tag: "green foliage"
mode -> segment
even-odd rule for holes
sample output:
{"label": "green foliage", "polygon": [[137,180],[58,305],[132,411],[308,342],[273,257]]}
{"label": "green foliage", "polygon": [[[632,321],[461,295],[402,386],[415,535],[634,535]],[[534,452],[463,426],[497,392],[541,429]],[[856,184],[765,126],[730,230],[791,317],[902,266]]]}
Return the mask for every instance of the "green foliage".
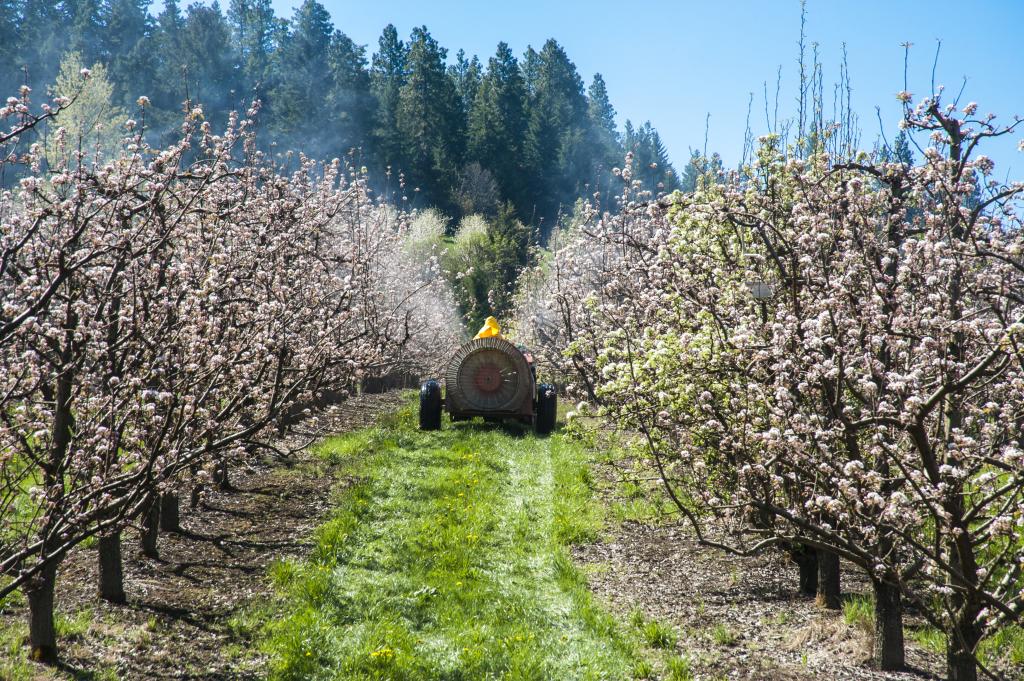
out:
{"label": "green foliage", "polygon": [[[148,10],[149,0],[111,0],[105,24],[96,41],[98,48],[106,42],[106,51],[110,56],[109,64],[111,82],[117,84],[131,82],[144,87],[147,93],[154,82],[154,73],[156,66],[155,54],[148,43],[151,19]],[[136,97],[145,92],[130,93],[121,87],[112,101],[131,108]],[[88,56],[88,50],[82,50]]]}
{"label": "green foliage", "polygon": [[[227,111],[244,103],[238,96],[238,74],[234,68],[234,57],[230,39],[231,29],[217,6],[209,7],[193,2],[188,7],[184,20],[176,35],[178,52],[175,56],[166,55],[177,67],[172,80],[164,86],[177,86],[174,109],[181,109],[181,103],[187,99],[203,108],[207,119],[218,122],[223,121]],[[129,91],[126,95],[144,94]]]}
{"label": "green foliage", "polygon": [[[83,78],[82,71],[85,67],[80,53],[70,52],[62,60],[55,84],[52,89],[53,96],[74,98],[74,102],[51,123],[45,146],[47,161],[54,165],[62,155],[69,155],[80,149],[90,157],[96,152],[100,158],[108,158],[116,154],[124,129],[125,113],[112,105],[113,87],[107,75],[107,69],[101,64],[93,64],[88,78]],[[57,132],[59,128],[64,128],[64,146],[59,145]]]}
{"label": "green foliage", "polygon": [[4,627],[0,627],[0,679],[7,681],[29,681],[36,678],[36,672],[35,665],[28,661],[26,653],[27,649],[24,645],[28,637],[27,626],[21,622],[17,622]]}
{"label": "green foliage", "polygon": [[584,449],[560,435],[541,439],[517,430],[458,423],[431,434],[416,431],[413,410],[406,407],[396,419],[320,444],[317,453],[342,467],[340,474],[360,481],[344,490],[333,516],[316,531],[310,559],[274,563],[270,576],[279,595],[263,646],[272,655],[271,676],[276,679],[571,678],[630,678],[641,662],[632,638],[593,600],[584,576],[573,564],[567,549],[568,542],[593,539],[601,522],[599,505],[593,502]]}
{"label": "green foliage", "polygon": [[[1024,668],[1024,626],[1010,625],[1002,628],[981,642],[978,653],[981,661],[988,667],[998,663],[1005,668]],[[931,626],[923,626],[908,630],[908,637],[923,648],[937,654],[943,654],[946,649],[946,634]]]}
{"label": "green foliage", "polygon": [[[980,643],[978,651],[979,659],[988,666],[998,662],[1011,668],[1024,666],[1024,627],[1009,625],[1001,628]],[[843,613],[845,622],[869,634],[874,632],[874,598],[868,595],[856,595],[843,602]],[[932,626],[920,626],[907,629],[907,637],[923,648],[935,654],[945,654],[947,641],[944,633]]]}
{"label": "green foliage", "polygon": [[691,681],[695,678],[690,661],[688,657],[681,656],[668,659],[667,666],[667,677],[668,681]]}
{"label": "green foliage", "polygon": [[397,117],[399,106],[399,94],[406,77],[407,48],[399,38],[395,27],[390,24],[384,28],[378,43],[378,51],[373,55],[370,75],[371,89],[377,103],[373,126],[372,135],[380,166],[398,171],[404,166],[402,156],[401,141],[397,125]]}
{"label": "green foliage", "polygon": [[472,107],[478,90],[480,86],[482,68],[478,57],[468,58],[463,49],[459,49],[456,55],[456,63],[448,67],[449,76],[454,83],[459,100],[460,108],[464,116],[468,116],[468,113]]}
{"label": "green foliage", "polygon": [[656,620],[648,620],[641,609],[635,609],[630,613],[629,620],[630,624],[639,631],[644,641],[649,647],[657,649],[671,649],[675,647],[677,637],[672,627]]}
{"label": "green foliage", "polygon": [[644,639],[651,648],[668,649],[675,647],[676,637],[674,632],[671,627],[655,620],[647,621],[642,627],[641,630]]}
{"label": "green foliage", "polygon": [[[16,608],[24,606],[26,602],[26,598],[19,589],[8,594],[0,599],[0,614],[9,608]],[[9,584],[11,580],[7,577],[0,577],[0,585]]]}
{"label": "green foliage", "polygon": [[691,157],[684,169],[678,187],[681,191],[690,193],[707,189],[712,185],[725,183],[724,167],[720,154],[714,153],[707,159],[695,150],[691,152]]}
{"label": "green foliage", "polygon": [[445,248],[445,239],[449,223],[449,219],[434,207],[418,213],[412,221],[407,235],[403,244],[403,249],[412,263],[426,263],[433,257],[442,255]]}
{"label": "green foliage", "polygon": [[712,640],[718,645],[725,647],[735,645],[738,640],[738,634],[723,623],[719,623],[714,626],[711,631]]}
{"label": "green foliage", "polygon": [[643,613],[643,611],[638,608],[636,608],[631,611],[629,618],[630,623],[635,627],[639,629],[643,627],[646,622],[646,619]]}
{"label": "green foliage", "polygon": [[617,134],[615,119],[615,111],[610,101],[606,84],[601,73],[596,73],[588,92],[588,115],[595,126],[613,140],[617,138]]}
{"label": "green foliage", "polygon": [[593,478],[579,447],[566,448],[566,458],[573,464],[557,468],[554,472],[554,536],[558,542],[566,545],[588,543],[596,541],[603,522],[600,508],[592,502],[593,490]]}
{"label": "green foliage", "polygon": [[1000,660],[1004,662],[1007,668],[1024,669],[1024,627],[1017,625],[1009,625],[999,630],[989,638],[983,641],[980,646],[982,659],[988,663]]}
{"label": "green foliage", "polygon": [[583,82],[564,50],[555,40],[549,39],[532,60],[530,111],[526,142],[526,159],[530,169],[528,191],[538,198],[536,203],[539,214],[549,220],[545,232],[549,231],[562,206],[572,205],[572,200],[581,194],[578,183],[591,178],[590,150],[580,144],[587,121],[587,104],[583,91]]}
{"label": "green foliage", "polygon": [[[158,15],[155,28],[148,45],[156,56],[154,81],[165,84],[162,88],[156,89],[149,93],[139,92],[138,94],[147,94],[153,103],[155,111],[166,112],[167,123],[170,124],[170,112],[179,109],[183,100],[180,85],[182,78],[182,64],[180,59],[170,57],[180,53],[182,45],[182,34],[184,26],[184,19],[180,11],[176,0],[165,0],[162,12]],[[119,83],[119,89],[128,90],[124,84]],[[158,118],[165,118],[159,114],[156,114]]]}
{"label": "green foliage", "polygon": [[416,185],[413,189],[423,191],[437,204],[447,207],[455,179],[455,169],[461,166],[464,138],[464,119],[461,113],[461,105],[455,83],[449,78],[445,65],[447,50],[441,47],[424,27],[416,27],[412,32],[405,64],[405,79],[398,91],[398,108],[395,120],[400,137],[405,171],[409,173]]}
{"label": "green foliage", "polygon": [[62,613],[57,613],[54,623],[58,639],[73,639],[83,636],[89,629],[91,623],[95,616],[93,611],[89,608],[85,608],[71,615],[67,615]]}
{"label": "green foliage", "polygon": [[594,163],[603,168],[602,179],[609,179],[608,171],[621,162],[622,152],[622,145],[615,121],[615,110],[610,101],[606,83],[601,74],[596,73],[588,90],[588,114],[590,125],[590,141],[594,149]]}
{"label": "green foliage", "polygon": [[[18,37],[18,8],[20,3],[16,0],[0,0],[0,64],[15,64],[17,59]],[[0,86],[3,92],[14,92],[17,85],[17,73],[5,72],[0,69]]]}
{"label": "green foliage", "polygon": [[912,628],[907,632],[908,638],[912,640],[923,648],[935,654],[944,654],[946,646],[946,639],[944,634],[939,630],[930,626],[922,626],[924,627]]}
{"label": "green foliage", "polygon": [[[6,480],[10,482],[16,481],[20,491],[11,505],[0,517],[0,542],[21,535],[27,523],[31,522],[37,512],[37,506],[30,495],[30,490],[41,484],[42,474],[37,467],[27,465],[22,458],[14,456],[5,463],[3,473]],[[2,609],[4,601],[0,599],[0,609]]]}
{"label": "green foliage", "polygon": [[[356,44],[344,34],[334,30],[329,13],[320,3],[306,0],[295,12],[287,33],[280,34],[274,54],[261,54],[254,44],[244,55],[251,71],[248,77],[255,80],[270,65],[276,74],[269,96],[272,128],[279,143],[292,147],[307,149],[324,156],[344,156],[350,149],[363,143],[363,133],[368,128],[373,109],[369,75],[366,70],[365,48]],[[250,14],[249,40],[257,44],[265,34],[266,11],[253,9]],[[330,125],[310,125],[310,111],[331,111]]]}
{"label": "green foliage", "polygon": [[133,110],[140,95],[151,99],[144,118],[150,135],[168,141],[177,135],[183,103],[199,107],[217,131],[231,110],[244,110],[257,97],[262,103],[260,144],[283,160],[289,148],[323,159],[346,158],[356,167],[366,166],[377,191],[388,200],[415,208],[434,205],[457,217],[478,212],[494,219],[500,205],[511,204],[517,217],[545,238],[577,199],[609,184],[611,167],[621,164],[627,150],[635,152],[639,177],[654,191],[659,180],[668,192],[675,186],[663,145],[649,123],[620,137],[606,80],[597,73],[586,91],[578,70],[563,48],[553,39],[517,58],[507,43],[500,42],[486,64],[459,49],[453,64],[448,64],[448,51],[421,25],[404,42],[393,25],[385,26],[372,55],[336,27],[328,10],[317,0],[302,0],[288,17],[276,17],[271,0],[228,0],[222,4],[165,0],[154,18],[146,0],[79,0],[69,3],[0,0],[0,87],[11,96],[26,75],[37,99],[54,83],[61,60],[75,53],[83,64],[101,63],[107,72],[95,68],[95,81],[108,83],[98,100],[109,118],[126,118],[110,106]]}
{"label": "green foliage", "polygon": [[657,524],[669,520],[677,510],[670,500],[656,489],[656,472],[634,447],[621,447],[602,445],[605,455],[601,463],[612,467],[615,472],[610,503],[610,515],[618,522],[632,521],[647,524]]}
{"label": "green foliage", "polygon": [[667,151],[658,134],[649,121],[638,128],[634,128],[631,122],[627,120],[623,139],[626,150],[633,153],[634,178],[641,181],[644,188],[654,193],[669,193],[679,188],[679,181],[669,160]]}
{"label": "green foliage", "polygon": [[270,53],[273,47],[275,20],[270,0],[230,0],[228,7],[228,19],[231,26],[233,40],[236,46],[243,76],[243,86],[248,92],[259,86],[269,73]]}
{"label": "green foliage", "polygon": [[468,141],[470,157],[492,174],[501,189],[502,198],[516,206],[521,213],[530,208],[525,183],[526,164],[524,140],[527,124],[527,99],[526,86],[518,62],[507,44],[503,42],[498,45],[495,56],[490,58],[486,73],[481,80],[468,113]]}
{"label": "green foliage", "polygon": [[843,615],[846,623],[870,634],[874,631],[874,599],[869,596],[856,595],[846,599],[843,603]]}
{"label": "green foliage", "polygon": [[632,674],[634,679],[655,679],[656,677],[653,665],[647,659],[640,659],[634,666]]}
{"label": "green foliage", "polygon": [[468,319],[471,328],[481,325],[486,317],[493,315],[501,319],[510,312],[513,304],[514,284],[521,268],[530,262],[533,231],[517,219],[511,206],[506,204],[499,209],[497,216],[488,221],[481,216],[471,216],[461,221],[444,263],[463,313]]}

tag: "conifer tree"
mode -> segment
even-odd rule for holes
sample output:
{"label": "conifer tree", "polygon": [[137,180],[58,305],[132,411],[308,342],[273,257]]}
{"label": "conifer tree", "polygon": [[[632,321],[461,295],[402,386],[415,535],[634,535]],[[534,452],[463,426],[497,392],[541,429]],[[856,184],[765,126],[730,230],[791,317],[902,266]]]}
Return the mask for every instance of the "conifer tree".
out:
{"label": "conifer tree", "polygon": [[185,97],[185,60],[181,59],[182,39],[185,22],[178,6],[177,0],[165,0],[163,9],[157,18],[153,36],[152,50],[155,55],[155,82],[160,83],[162,87],[156,88],[148,94],[157,112],[170,112],[178,110]]}
{"label": "conifer tree", "polygon": [[273,46],[273,38],[275,30],[275,19],[270,0],[231,0],[228,11],[228,18],[242,73],[242,88],[256,96],[266,92],[268,73]]}
{"label": "conifer tree", "polygon": [[505,317],[511,310],[515,288],[515,284],[522,269],[529,264],[529,251],[533,234],[532,230],[517,218],[513,207],[506,203],[500,207],[497,215],[487,228],[488,251],[486,269],[489,280],[489,300],[482,301],[491,305],[481,305],[483,309],[491,308],[499,317]]}
{"label": "conifer tree", "polygon": [[615,110],[609,99],[606,83],[600,73],[595,73],[591,85],[588,91],[588,112],[591,123],[611,140],[617,142],[619,137],[615,121]]}
{"label": "conifer tree", "polygon": [[408,49],[398,37],[397,31],[393,25],[389,24],[384,29],[378,43],[378,51],[373,55],[370,79],[372,92],[377,101],[377,110],[374,118],[373,143],[379,167],[382,169],[390,166],[396,174],[402,165],[402,144],[397,128],[397,118],[400,91],[406,80]]}
{"label": "conifer tree", "polygon": [[202,105],[206,118],[216,120],[221,119],[229,108],[237,105],[240,101],[235,67],[230,39],[230,28],[218,5],[215,1],[209,7],[196,3],[189,5],[180,33],[180,55],[170,57],[183,69],[190,101]]}
{"label": "conifer tree", "polygon": [[615,111],[610,101],[606,85],[601,73],[596,73],[588,90],[588,133],[586,143],[592,151],[593,176],[587,180],[600,182],[598,189],[609,186],[611,182],[611,170],[622,162],[624,153],[615,121]]}
{"label": "conifer tree", "polygon": [[702,158],[700,152],[696,150],[691,150],[690,157],[682,172],[679,189],[684,192],[689,193],[696,191],[702,171],[703,165]]}
{"label": "conifer tree", "polygon": [[532,46],[528,46],[524,54],[522,62],[522,71],[524,81],[528,95],[532,97],[536,94],[540,65],[540,56]]}
{"label": "conifer tree", "polygon": [[141,95],[150,96],[157,61],[149,43],[152,32],[152,20],[148,12],[149,0],[111,0],[108,11],[103,43],[103,52],[109,64],[110,78],[115,87],[115,97],[122,106],[129,106]]}
{"label": "conifer tree", "polygon": [[334,28],[327,11],[317,0],[305,0],[291,19],[288,32],[282,36],[275,58],[274,68],[277,72],[270,98],[276,135],[286,147],[304,146],[319,155],[331,156],[336,151],[331,144],[332,131],[319,117],[310,120],[310,111],[323,111],[325,99],[331,90],[332,80],[328,61]]}
{"label": "conifer tree", "polygon": [[21,9],[21,19],[17,30],[18,38],[15,56],[17,60],[12,71],[20,71],[18,82],[27,84],[37,91],[45,91],[45,87],[53,82],[57,73],[61,56],[65,49],[68,30],[57,4],[49,0],[24,0]]}
{"label": "conifer tree", "polygon": [[590,152],[583,145],[583,132],[587,122],[587,107],[582,79],[562,48],[555,40],[549,39],[537,56],[535,65],[529,65],[528,72],[535,70],[530,116],[527,138],[527,158],[530,181],[529,192],[536,197],[536,213],[545,220],[545,236],[557,219],[560,207],[570,205],[588,180],[591,171]]}
{"label": "conifer tree", "polygon": [[[627,121],[623,140],[626,151],[633,153],[634,178],[639,179],[647,190],[655,194],[671,192],[679,188],[679,181],[660,136],[648,120],[639,128],[634,128],[631,122]],[[721,158],[709,166],[702,159],[701,173],[720,173],[722,168]]]}
{"label": "conifer tree", "polygon": [[451,192],[455,179],[453,169],[459,167],[463,154],[464,128],[461,122],[459,100],[453,81],[448,77],[445,66],[446,52],[423,26],[414,29],[410,39],[407,68],[407,77],[399,92],[399,105],[396,118],[397,129],[402,143],[406,164],[404,168],[413,184],[421,190],[422,199],[447,209],[451,204]]}
{"label": "conifer tree", "polygon": [[464,50],[460,48],[456,54],[456,62],[448,68],[448,72],[454,83],[459,97],[460,104],[464,117],[468,118],[481,82],[482,68],[479,59],[474,55],[471,59],[467,58]]}
{"label": "conifer tree", "polygon": [[[325,104],[331,120],[330,129],[336,138],[334,145],[338,154],[343,154],[354,148],[362,148],[366,143],[366,131],[370,128],[375,103],[371,93],[364,46],[356,45],[346,34],[336,31],[332,37],[328,55],[328,65],[331,81]],[[310,123],[321,126],[322,121],[314,120]]]}
{"label": "conifer tree", "polygon": [[[461,49],[449,66],[446,51],[423,27],[413,31],[411,41],[402,42],[394,26],[384,28],[368,68],[367,50],[336,29],[321,0],[304,0],[289,20],[275,17],[271,0],[227,0],[181,4],[181,0],[164,0],[154,18],[148,0],[0,0],[0,85],[11,95],[23,81],[39,94],[54,82],[63,51],[76,46],[84,64],[103,63],[113,90],[112,103],[131,111],[140,95],[147,95],[146,127],[151,140],[166,145],[178,135],[182,106],[202,106],[202,115],[216,126],[231,109],[246,108],[254,98],[262,101],[260,144],[280,152],[291,149],[328,159],[358,150],[358,165],[369,165],[371,181],[390,201],[408,195],[420,207],[435,203],[444,209],[496,216],[500,203],[511,203],[520,219],[549,232],[562,208],[572,206],[580,196],[604,189],[610,168],[620,163],[624,151],[605,80],[597,73],[586,91],[575,66],[558,42],[549,39],[539,51],[529,47],[520,61],[503,42],[485,66]],[[663,168],[668,161],[656,132],[647,129],[631,141]],[[0,182],[13,181],[16,171]]]}
{"label": "conifer tree", "polygon": [[0,92],[15,92],[20,79],[20,75],[17,68],[19,41],[19,0],[0,0]]}
{"label": "conifer tree", "polygon": [[109,59],[111,55],[105,49],[108,38],[103,5],[99,0],[66,0],[62,6],[63,22],[67,28],[65,48],[78,54],[83,63],[92,64],[100,60]]}
{"label": "conifer tree", "polygon": [[525,184],[523,180],[525,170],[523,141],[527,126],[526,115],[526,89],[519,65],[509,46],[503,42],[498,45],[495,56],[489,59],[487,71],[482,80],[469,117],[469,156],[493,174],[498,183],[504,199],[513,203],[520,212],[526,209]]}
{"label": "conifer tree", "polygon": [[914,165],[914,155],[909,143],[909,139],[905,130],[901,130],[897,136],[894,143],[894,150],[895,160],[908,166]]}

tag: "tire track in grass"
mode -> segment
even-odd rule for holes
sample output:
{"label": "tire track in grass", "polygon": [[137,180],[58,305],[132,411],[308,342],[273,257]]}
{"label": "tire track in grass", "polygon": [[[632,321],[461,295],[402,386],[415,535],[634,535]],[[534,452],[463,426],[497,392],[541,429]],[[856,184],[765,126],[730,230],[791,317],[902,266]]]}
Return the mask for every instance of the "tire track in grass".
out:
{"label": "tire track in grass", "polygon": [[639,657],[634,640],[592,600],[584,579],[568,558],[568,541],[592,538],[601,524],[595,500],[591,500],[582,450],[559,435],[540,439],[529,433],[473,424],[460,424],[432,434],[415,431],[413,410],[408,407],[374,428],[330,441],[321,446],[322,455],[341,461],[362,481],[345,492],[332,519],[318,530],[314,552],[308,561],[279,564],[271,573],[279,592],[279,618],[268,624],[265,646],[273,659],[271,677],[282,679],[629,679]]}

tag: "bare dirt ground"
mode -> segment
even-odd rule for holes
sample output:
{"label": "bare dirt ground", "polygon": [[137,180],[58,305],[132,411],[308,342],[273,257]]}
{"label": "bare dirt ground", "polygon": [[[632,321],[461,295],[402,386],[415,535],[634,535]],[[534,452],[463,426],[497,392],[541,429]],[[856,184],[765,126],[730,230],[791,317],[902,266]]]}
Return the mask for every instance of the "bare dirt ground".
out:
{"label": "bare dirt ground", "polygon": [[[798,591],[798,568],[782,551],[767,551],[758,556],[742,557],[700,544],[691,528],[676,515],[666,516],[647,510],[618,523],[611,522],[601,542],[574,547],[573,558],[585,570],[590,588],[613,613],[627,621],[637,615],[671,626],[676,635],[675,651],[689,659],[695,679],[755,681],[921,681],[945,679],[945,658],[914,643],[909,632],[924,622],[911,612],[904,612],[907,670],[899,673],[881,672],[871,666],[871,633],[863,621],[849,625],[841,611],[827,611]],[[653,470],[627,454],[610,459],[602,455],[594,464],[598,495],[608,508],[633,498],[661,499],[662,490]],[[844,599],[871,594],[870,584],[854,566],[842,564],[842,588]],[[615,451],[615,436],[598,424],[594,452]],[[1024,673],[1009,671],[1007,679],[1024,681]]]}
{"label": "bare dirt ground", "polygon": [[[231,472],[233,491],[209,491],[201,508],[189,509],[186,496],[182,504],[181,533],[160,534],[159,559],[140,557],[135,530],[125,531],[123,545],[127,606],[112,605],[96,599],[96,551],[90,548],[77,549],[66,561],[58,577],[59,628],[63,629],[61,668],[54,670],[31,664],[29,679],[253,679],[265,677],[265,660],[250,647],[252,632],[245,627],[246,611],[266,603],[271,590],[267,571],[273,561],[305,554],[311,530],[320,523],[330,508],[333,490],[339,483],[329,470],[302,451],[289,463],[265,462]],[[399,392],[358,397],[341,404],[328,423],[319,423],[326,432],[345,432],[369,425],[381,411],[393,408],[404,399]],[[0,630],[24,629],[24,608],[18,606],[0,614]],[[304,423],[298,425],[296,437],[302,437]]]}
{"label": "bare dirt ground", "polygon": [[[574,557],[585,566],[590,586],[614,612],[626,618],[638,609],[648,618],[672,625],[678,636],[677,651],[690,657],[697,679],[850,679],[904,681],[941,678],[942,659],[908,643],[908,673],[882,673],[870,668],[871,643],[868,632],[846,623],[841,613],[825,611],[797,591],[798,570],[782,553],[768,553],[755,557],[737,557],[699,544],[688,530],[680,526],[658,527],[628,521],[617,528],[611,541],[578,547]],[[869,587],[844,565],[844,591],[865,593]]]}
{"label": "bare dirt ground", "polygon": [[[232,492],[209,491],[203,507],[192,510],[183,501],[181,534],[161,534],[159,560],[140,557],[135,531],[127,530],[124,540],[127,606],[110,605],[95,598],[96,556],[94,548],[80,548],[67,560],[59,576],[58,609],[62,623],[63,666],[55,670],[29,663],[27,679],[46,681],[57,679],[191,679],[236,680],[264,678],[267,660],[252,648],[254,632],[248,614],[270,603],[269,567],[273,561],[306,554],[310,534],[330,510],[332,491],[347,483],[304,451],[290,463],[270,462],[232,471]],[[587,573],[590,587],[609,608],[626,621],[638,610],[645,618],[671,625],[677,635],[676,650],[690,659],[696,679],[911,681],[943,678],[943,659],[907,640],[909,672],[884,674],[870,668],[870,634],[844,620],[842,613],[824,611],[797,591],[797,569],[781,552],[743,558],[700,545],[685,526],[626,521],[611,527],[604,541],[575,548],[574,557]],[[403,395],[397,392],[351,399],[320,429],[324,432],[347,432],[371,424],[377,415],[400,404]],[[24,606],[0,609],[0,632],[24,631]],[[844,565],[844,593],[867,593],[868,587],[855,570]],[[614,484],[600,492],[608,503]]]}

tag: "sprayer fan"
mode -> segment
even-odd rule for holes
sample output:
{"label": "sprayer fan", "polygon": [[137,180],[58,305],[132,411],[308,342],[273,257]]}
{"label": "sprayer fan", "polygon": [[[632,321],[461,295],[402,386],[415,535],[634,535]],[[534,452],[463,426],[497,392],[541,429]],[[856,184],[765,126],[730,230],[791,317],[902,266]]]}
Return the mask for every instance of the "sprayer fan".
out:
{"label": "sprayer fan", "polygon": [[531,388],[529,367],[522,353],[510,342],[501,338],[492,337],[474,340],[462,346],[450,362],[446,378],[449,398],[456,409],[483,412],[509,410],[514,409],[526,399]]}

